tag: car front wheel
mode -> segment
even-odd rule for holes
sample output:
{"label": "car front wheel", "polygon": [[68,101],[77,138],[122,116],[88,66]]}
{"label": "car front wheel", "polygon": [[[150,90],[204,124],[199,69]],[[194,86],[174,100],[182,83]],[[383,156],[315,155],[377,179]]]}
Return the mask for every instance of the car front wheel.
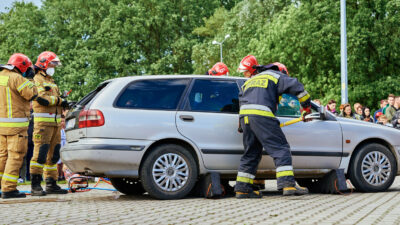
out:
{"label": "car front wheel", "polygon": [[185,197],[194,187],[198,175],[198,171],[196,163],[190,152],[182,146],[173,144],[164,144],[166,145],[161,145],[152,150],[152,151],[145,159],[140,173],[143,186],[146,191],[152,196],[159,199],[177,199]]}
{"label": "car front wheel", "polygon": [[394,155],[383,145],[374,143],[363,146],[356,154],[354,158],[352,159],[349,172],[349,177],[352,183],[357,190],[364,192],[375,192],[384,191],[388,189],[392,184],[395,178],[397,171],[397,164]]}

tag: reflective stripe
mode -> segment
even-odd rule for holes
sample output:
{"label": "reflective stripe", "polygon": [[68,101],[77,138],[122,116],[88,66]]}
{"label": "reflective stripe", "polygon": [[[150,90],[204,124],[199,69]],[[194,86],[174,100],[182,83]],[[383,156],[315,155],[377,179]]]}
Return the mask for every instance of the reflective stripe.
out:
{"label": "reflective stripe", "polygon": [[266,74],[270,75],[277,79],[281,78],[280,77],[280,75],[271,71],[265,71],[259,74],[258,75],[258,76]]}
{"label": "reflective stripe", "polygon": [[294,175],[293,171],[284,171],[280,172],[277,172],[276,175],[277,178],[285,176],[294,176]]}
{"label": "reflective stripe", "polygon": [[0,127],[27,127],[29,126],[29,122],[12,123],[4,123],[0,122]]}
{"label": "reflective stripe", "polygon": [[61,115],[57,115],[56,117],[56,114],[50,113],[33,113],[33,116],[36,117],[52,118],[61,118]]}
{"label": "reflective stripe", "polygon": [[249,121],[248,116],[245,116],[244,118],[244,122],[245,124],[249,124]]}
{"label": "reflective stripe", "polygon": [[298,100],[299,99],[307,95],[309,93],[306,91],[304,91],[302,92],[297,95]]}
{"label": "reflective stripe", "polygon": [[45,164],[44,167],[44,171],[56,171],[57,169],[57,164],[51,165],[49,165]]}
{"label": "reflective stripe", "polygon": [[19,176],[17,176],[9,174],[4,173],[2,179],[5,180],[12,182],[13,182],[17,183]]}
{"label": "reflective stripe", "polygon": [[266,106],[257,104],[245,104],[247,105],[242,105],[240,108],[240,110],[251,109],[253,109],[265,111],[272,112],[270,108]]}
{"label": "reflective stripe", "polygon": [[27,122],[29,121],[28,118],[0,118],[0,122]]}
{"label": "reflective stripe", "polygon": [[280,166],[282,167],[277,167],[276,170],[276,172],[288,171],[292,171],[293,169],[293,167],[291,166]]}
{"label": "reflective stripe", "polygon": [[42,87],[38,87],[37,89],[39,93],[43,92],[45,89]]}
{"label": "reflective stripe", "polygon": [[7,112],[8,118],[12,118],[12,104],[11,97],[10,88],[8,87],[6,88],[7,100]]}
{"label": "reflective stripe", "polygon": [[17,88],[17,89],[19,92],[26,86],[31,82],[28,80],[26,81]]}
{"label": "reflective stripe", "polygon": [[57,86],[56,84],[48,83],[42,83],[43,86],[58,87]]}
{"label": "reflective stripe", "polygon": [[34,122],[55,122],[59,123],[61,122],[61,118],[56,118],[58,119],[52,118],[46,118],[38,117],[34,117]]}
{"label": "reflective stripe", "polygon": [[238,177],[242,177],[254,179],[255,177],[256,176],[248,173],[242,172],[238,172],[238,176],[237,174]]}
{"label": "reflective stripe", "polygon": [[238,176],[236,181],[240,182],[253,184],[253,179],[245,177],[240,177]]}
{"label": "reflective stripe", "polygon": [[50,96],[51,100],[51,104],[49,105],[54,105],[55,103],[55,97],[54,96]]}
{"label": "reflective stripe", "polygon": [[247,109],[249,110],[240,110],[239,114],[242,115],[258,115],[262,116],[275,117],[273,113],[271,112],[259,110],[251,109]]}
{"label": "reflective stripe", "polygon": [[30,167],[36,167],[43,168],[44,166],[44,164],[37,163],[36,161],[30,161]]}
{"label": "reflective stripe", "polygon": [[309,99],[310,97],[310,96],[307,91],[305,91],[297,95],[297,99],[298,97],[299,102],[303,102]]}
{"label": "reflective stripe", "polygon": [[303,102],[309,99],[310,97],[310,96],[308,93],[307,95],[299,99],[299,102]]}

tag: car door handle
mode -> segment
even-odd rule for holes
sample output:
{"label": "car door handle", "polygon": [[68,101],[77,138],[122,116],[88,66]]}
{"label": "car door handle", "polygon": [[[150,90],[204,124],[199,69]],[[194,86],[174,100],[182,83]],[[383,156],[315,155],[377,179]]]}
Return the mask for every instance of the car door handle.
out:
{"label": "car door handle", "polygon": [[182,120],[186,122],[190,122],[194,121],[194,117],[189,115],[181,115],[178,117]]}

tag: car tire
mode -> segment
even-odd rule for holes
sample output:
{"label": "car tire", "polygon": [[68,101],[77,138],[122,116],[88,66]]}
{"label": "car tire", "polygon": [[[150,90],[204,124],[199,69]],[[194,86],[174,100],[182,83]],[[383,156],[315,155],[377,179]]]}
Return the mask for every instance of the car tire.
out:
{"label": "car tire", "polygon": [[179,199],[188,195],[193,188],[196,182],[198,174],[197,164],[193,156],[185,147],[174,144],[166,144],[155,147],[144,160],[140,173],[141,178],[144,189],[154,198],[166,200],[169,199]]}
{"label": "car tire", "polygon": [[352,183],[357,191],[366,192],[378,192],[387,190],[392,184],[394,180],[397,173],[397,164],[394,156],[391,151],[381,144],[374,143],[372,144],[365,145],[361,147],[361,148],[352,159],[349,169],[349,177]]}
{"label": "car tire", "polygon": [[140,195],[144,193],[145,191],[142,185],[137,179],[127,178],[110,178],[111,182],[115,189],[116,189],[120,192],[127,195]]}

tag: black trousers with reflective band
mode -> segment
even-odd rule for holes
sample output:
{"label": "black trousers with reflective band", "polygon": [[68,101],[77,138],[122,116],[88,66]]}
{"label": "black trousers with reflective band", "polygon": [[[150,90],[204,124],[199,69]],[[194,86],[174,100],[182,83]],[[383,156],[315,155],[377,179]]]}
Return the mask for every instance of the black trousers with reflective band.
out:
{"label": "black trousers with reflective band", "polygon": [[[258,165],[262,157],[263,147],[274,160],[275,167],[290,166],[292,165],[292,159],[289,145],[284,134],[281,130],[279,120],[274,118],[254,115],[254,116],[241,117],[240,121],[243,131],[243,141],[245,152],[241,158],[238,172],[241,172],[255,175],[257,170]],[[285,187],[291,187],[295,186],[295,180],[293,175],[283,176],[277,178],[278,189],[282,189]],[[243,182],[237,181],[235,188],[235,192],[252,192],[252,186],[250,182]]]}

